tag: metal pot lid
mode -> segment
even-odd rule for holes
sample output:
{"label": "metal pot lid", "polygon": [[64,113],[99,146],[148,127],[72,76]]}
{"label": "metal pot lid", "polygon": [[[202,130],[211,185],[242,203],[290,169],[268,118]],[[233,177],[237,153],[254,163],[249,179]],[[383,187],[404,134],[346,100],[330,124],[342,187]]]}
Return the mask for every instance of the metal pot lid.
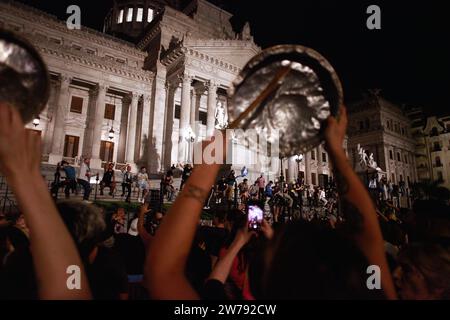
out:
{"label": "metal pot lid", "polygon": [[233,83],[229,93],[231,97],[228,106],[228,113],[231,121],[236,120],[256,99],[260,98],[278,75],[281,69],[289,68],[288,72],[279,82],[275,90],[261,102],[255,111],[239,121],[236,127],[243,129],[254,129],[259,133],[263,133],[269,140],[274,139],[279,140],[279,153],[282,158],[305,153],[317,146],[323,141],[323,133],[325,121],[329,115],[337,115],[340,106],[343,102],[343,90],[339,79],[334,69],[324,57],[312,49],[297,45],[278,45],[264,50],[250,60]]}
{"label": "metal pot lid", "polygon": [[49,77],[47,68],[43,60],[35,48],[27,41],[16,35],[0,29],[0,101],[8,103],[16,107],[19,111],[25,124],[36,118],[45,107],[49,97],[50,85]]}

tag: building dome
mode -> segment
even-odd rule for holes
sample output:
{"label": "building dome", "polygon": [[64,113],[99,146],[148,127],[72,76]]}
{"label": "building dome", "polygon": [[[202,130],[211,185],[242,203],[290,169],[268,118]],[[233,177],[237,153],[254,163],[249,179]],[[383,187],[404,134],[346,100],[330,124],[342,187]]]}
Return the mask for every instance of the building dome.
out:
{"label": "building dome", "polygon": [[132,41],[138,39],[148,24],[150,24],[166,5],[177,8],[179,1],[175,0],[114,0],[113,8],[109,12],[105,19],[104,26],[104,32],[119,37]]}

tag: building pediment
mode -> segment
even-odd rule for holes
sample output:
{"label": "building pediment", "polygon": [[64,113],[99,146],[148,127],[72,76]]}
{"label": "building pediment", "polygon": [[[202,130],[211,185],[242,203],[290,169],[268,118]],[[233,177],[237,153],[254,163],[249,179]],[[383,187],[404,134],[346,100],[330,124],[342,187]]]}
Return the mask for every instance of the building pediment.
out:
{"label": "building pediment", "polygon": [[214,57],[225,62],[225,61],[237,66],[242,69],[249,60],[258,53],[261,49],[252,42],[251,41],[237,40],[208,40],[186,39],[184,42],[184,46],[189,49]]}
{"label": "building pediment", "polygon": [[445,128],[441,122],[435,117],[429,117],[427,119],[425,127],[423,131],[426,135],[429,135],[433,129],[434,128],[436,128],[439,134],[446,130],[445,129]]}

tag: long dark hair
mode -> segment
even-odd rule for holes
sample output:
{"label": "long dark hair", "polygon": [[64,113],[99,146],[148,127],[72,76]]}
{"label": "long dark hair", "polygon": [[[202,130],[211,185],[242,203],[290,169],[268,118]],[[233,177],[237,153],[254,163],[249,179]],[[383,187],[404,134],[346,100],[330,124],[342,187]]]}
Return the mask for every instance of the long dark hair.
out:
{"label": "long dark hair", "polygon": [[276,234],[267,249],[264,255],[260,255],[250,267],[250,284],[253,295],[258,299],[385,299],[381,290],[369,290],[366,285],[368,275],[366,271],[369,264],[358,248],[350,241],[334,230],[327,228],[320,224],[313,224],[302,221],[284,225]]}

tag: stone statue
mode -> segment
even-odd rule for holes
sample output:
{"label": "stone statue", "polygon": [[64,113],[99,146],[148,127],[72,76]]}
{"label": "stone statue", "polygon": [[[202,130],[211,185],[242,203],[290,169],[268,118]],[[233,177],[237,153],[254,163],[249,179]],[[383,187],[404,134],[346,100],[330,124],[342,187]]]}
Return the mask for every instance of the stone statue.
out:
{"label": "stone statue", "polygon": [[242,30],[241,35],[241,39],[247,41],[252,41],[253,39],[252,34],[251,36],[251,31],[249,22],[246,22]]}
{"label": "stone statue", "polygon": [[357,146],[357,149],[359,157],[360,165],[363,170],[365,170],[367,167],[369,162],[369,158],[367,155],[367,154],[363,148],[362,148],[359,143]]}
{"label": "stone statue", "polygon": [[368,166],[371,168],[376,169],[378,168],[377,163],[374,159],[373,153],[371,153],[369,157],[369,161]]}
{"label": "stone statue", "polygon": [[224,129],[227,127],[228,123],[228,116],[226,111],[221,102],[218,102],[215,114],[215,128],[218,129]]}

